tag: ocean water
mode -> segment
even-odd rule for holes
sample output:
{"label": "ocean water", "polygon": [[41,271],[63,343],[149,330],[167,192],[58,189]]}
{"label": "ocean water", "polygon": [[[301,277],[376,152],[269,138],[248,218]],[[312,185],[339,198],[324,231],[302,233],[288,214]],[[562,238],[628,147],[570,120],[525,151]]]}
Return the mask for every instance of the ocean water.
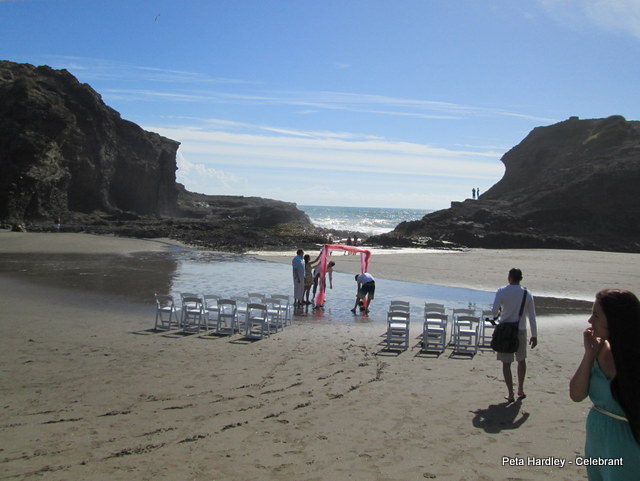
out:
{"label": "ocean water", "polygon": [[309,217],[314,225],[325,228],[346,231],[362,232],[370,236],[377,235],[392,231],[397,225],[404,221],[418,220],[434,210],[421,209],[383,208],[360,207],[316,206],[301,205],[297,207],[304,211]]}

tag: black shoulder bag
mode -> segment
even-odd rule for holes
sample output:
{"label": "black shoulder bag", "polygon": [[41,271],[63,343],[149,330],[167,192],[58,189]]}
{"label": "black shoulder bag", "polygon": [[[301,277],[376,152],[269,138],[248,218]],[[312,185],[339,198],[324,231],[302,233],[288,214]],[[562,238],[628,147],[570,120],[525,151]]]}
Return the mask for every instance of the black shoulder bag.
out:
{"label": "black shoulder bag", "polygon": [[514,322],[500,322],[495,328],[492,337],[491,346],[494,351],[502,353],[515,353],[519,347],[519,342],[518,337],[520,320],[523,313],[526,300],[527,292],[525,287],[519,314],[518,321]]}

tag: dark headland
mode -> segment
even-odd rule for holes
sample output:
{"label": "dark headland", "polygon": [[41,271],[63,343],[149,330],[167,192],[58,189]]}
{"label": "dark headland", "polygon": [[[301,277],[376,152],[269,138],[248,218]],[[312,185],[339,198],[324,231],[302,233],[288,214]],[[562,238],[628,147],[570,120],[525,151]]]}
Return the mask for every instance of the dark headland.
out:
{"label": "dark headland", "polygon": [[628,121],[619,115],[607,118],[582,120],[575,117],[550,126],[536,128],[520,143],[502,157],[506,172],[501,180],[476,200],[452,203],[451,208],[431,213],[416,221],[400,223],[393,232],[368,241],[391,245],[457,245],[486,248],[553,248],[601,250],[624,252],[640,252],[640,198],[638,194],[640,183],[640,121]]}
{"label": "dark headland", "polygon": [[[189,192],[176,179],[178,142],[147,131],[120,116],[89,85],[81,83],[67,71],[0,60],[0,223],[6,227],[24,224],[28,230],[49,230],[58,218],[66,231],[86,231],[136,237],[168,237],[195,245],[222,250],[288,248],[324,243],[329,231],[313,226],[307,215],[291,203],[254,197],[205,195]],[[640,184],[640,123],[615,116],[604,119],[583,120],[576,118],[534,130],[502,158],[506,168],[504,178],[477,199],[455,203],[448,209],[434,212],[417,221],[401,223],[392,233],[368,239],[368,244],[402,246],[516,248],[561,248],[640,252],[640,204],[636,190]]]}

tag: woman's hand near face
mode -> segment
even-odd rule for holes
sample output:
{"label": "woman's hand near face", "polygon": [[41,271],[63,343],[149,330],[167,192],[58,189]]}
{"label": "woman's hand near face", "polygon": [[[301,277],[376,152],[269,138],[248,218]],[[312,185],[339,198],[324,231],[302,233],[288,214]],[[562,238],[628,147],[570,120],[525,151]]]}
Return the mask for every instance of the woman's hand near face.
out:
{"label": "woman's hand near face", "polygon": [[585,352],[581,362],[570,381],[569,388],[570,398],[576,402],[580,402],[588,396],[590,380],[591,370],[605,342],[601,337],[596,337],[593,328],[589,327],[583,331],[583,340]]}
{"label": "woman's hand near face", "polygon": [[585,349],[585,355],[592,359],[596,359],[605,343],[604,339],[595,336],[594,329],[591,327],[588,328],[583,331],[583,341]]}

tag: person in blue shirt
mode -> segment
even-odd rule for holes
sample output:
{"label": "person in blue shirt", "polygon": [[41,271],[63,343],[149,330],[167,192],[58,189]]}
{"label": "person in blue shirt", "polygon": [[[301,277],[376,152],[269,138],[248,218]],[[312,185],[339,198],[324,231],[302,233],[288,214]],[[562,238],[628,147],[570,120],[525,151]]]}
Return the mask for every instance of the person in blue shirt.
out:
{"label": "person in blue shirt", "polygon": [[303,249],[299,249],[296,254],[297,254],[292,260],[293,279],[294,291],[294,306],[299,307],[303,305],[304,289],[305,268],[304,253]]}

